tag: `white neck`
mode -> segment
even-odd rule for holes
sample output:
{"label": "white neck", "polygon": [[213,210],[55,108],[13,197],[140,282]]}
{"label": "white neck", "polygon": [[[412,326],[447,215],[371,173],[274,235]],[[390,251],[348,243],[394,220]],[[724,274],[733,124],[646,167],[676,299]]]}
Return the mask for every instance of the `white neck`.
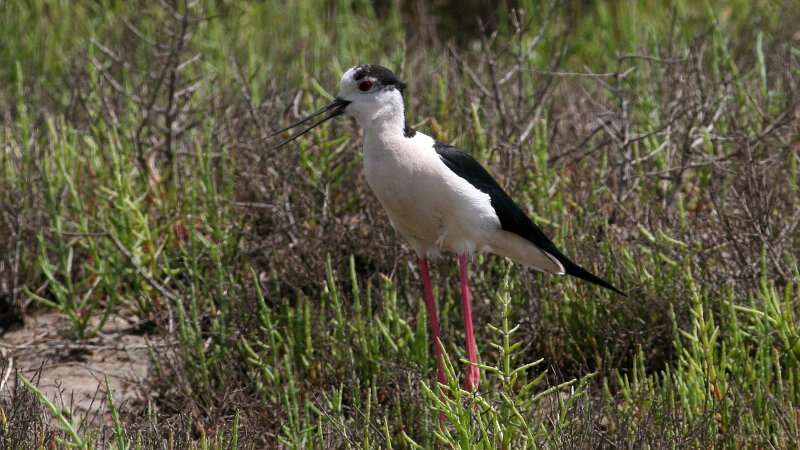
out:
{"label": "white neck", "polygon": [[391,138],[397,136],[403,137],[405,124],[404,109],[402,95],[395,89],[379,92],[376,101],[363,104],[358,104],[354,103],[355,108],[350,108],[350,113],[355,117],[359,124],[365,130],[365,135],[374,138],[381,139]]}

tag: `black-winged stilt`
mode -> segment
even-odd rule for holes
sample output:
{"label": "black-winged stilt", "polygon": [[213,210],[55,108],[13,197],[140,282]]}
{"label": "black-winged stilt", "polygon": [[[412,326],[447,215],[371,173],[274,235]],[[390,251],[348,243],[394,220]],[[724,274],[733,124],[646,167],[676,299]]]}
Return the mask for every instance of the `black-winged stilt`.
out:
{"label": "black-winged stilt", "polygon": [[505,192],[486,170],[470,155],[410,128],[405,120],[403,96],[404,84],[387,67],[365,64],[349,68],[341,78],[339,94],[332,102],[304,119],[276,132],[273,136],[320,118],[279,145],[283,146],[331,118],[344,114],[352,115],[364,130],[364,170],[367,181],[385,209],[394,228],[407,239],[418,255],[425,301],[434,343],[439,383],[447,382],[442,360],[440,332],[429,272],[428,257],[447,251],[457,253],[460,272],[460,284],[466,335],[466,351],[470,363],[464,382],[465,389],[471,391],[477,387],[480,377],[473,329],[467,257],[477,251],[486,251],[504,256],[536,270],[552,274],[572,275],[624,295],[620,290],[569,260]]}

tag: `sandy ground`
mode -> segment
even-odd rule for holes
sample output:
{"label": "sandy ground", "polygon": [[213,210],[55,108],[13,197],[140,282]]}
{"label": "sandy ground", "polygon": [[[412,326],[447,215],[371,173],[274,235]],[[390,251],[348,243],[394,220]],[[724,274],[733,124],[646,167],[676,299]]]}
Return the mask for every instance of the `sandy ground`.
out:
{"label": "sandy ground", "polygon": [[81,343],[68,338],[69,323],[57,313],[47,312],[26,319],[25,327],[0,335],[0,355],[3,361],[0,365],[0,396],[10,395],[15,382],[14,378],[16,374],[33,381],[57,405],[72,411],[74,415],[87,417],[98,416],[106,418],[105,383],[106,376],[117,407],[145,399],[144,382],[152,368],[147,346],[157,347],[163,345],[135,332],[129,323],[119,318],[111,318],[98,336]]}

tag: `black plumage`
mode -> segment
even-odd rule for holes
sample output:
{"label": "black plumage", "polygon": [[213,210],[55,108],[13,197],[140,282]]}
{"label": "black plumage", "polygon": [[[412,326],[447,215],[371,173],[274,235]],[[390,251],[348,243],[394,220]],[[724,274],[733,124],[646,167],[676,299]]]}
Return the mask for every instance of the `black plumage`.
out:
{"label": "black plumage", "polygon": [[490,196],[492,206],[499,219],[503,230],[516,234],[532,243],[558,260],[564,268],[566,274],[577,277],[611,290],[624,296],[624,293],[609,283],[576,264],[566,257],[543,232],[521,209],[505,192],[483,166],[470,155],[450,145],[442,143],[436,143],[434,147],[438,155],[447,167],[460,177],[465,179],[476,188]]}
{"label": "black plumage", "polygon": [[392,71],[385,67],[379,65],[369,64],[363,64],[356,67],[356,72],[354,75],[354,80],[358,81],[366,77],[372,78],[385,87],[395,87],[402,93],[406,86]]}

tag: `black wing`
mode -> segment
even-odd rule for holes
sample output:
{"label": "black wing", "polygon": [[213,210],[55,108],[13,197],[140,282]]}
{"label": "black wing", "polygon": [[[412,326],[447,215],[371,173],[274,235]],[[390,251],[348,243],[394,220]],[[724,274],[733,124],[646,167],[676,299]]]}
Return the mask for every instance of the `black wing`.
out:
{"label": "black wing", "polygon": [[466,180],[476,188],[490,196],[492,206],[498,217],[503,230],[516,234],[532,243],[558,260],[564,268],[566,273],[614,291],[624,296],[624,293],[609,283],[577,265],[559,251],[557,247],[505,192],[481,164],[468,154],[448,144],[436,143],[434,147],[437,153],[446,166],[456,174]]}

